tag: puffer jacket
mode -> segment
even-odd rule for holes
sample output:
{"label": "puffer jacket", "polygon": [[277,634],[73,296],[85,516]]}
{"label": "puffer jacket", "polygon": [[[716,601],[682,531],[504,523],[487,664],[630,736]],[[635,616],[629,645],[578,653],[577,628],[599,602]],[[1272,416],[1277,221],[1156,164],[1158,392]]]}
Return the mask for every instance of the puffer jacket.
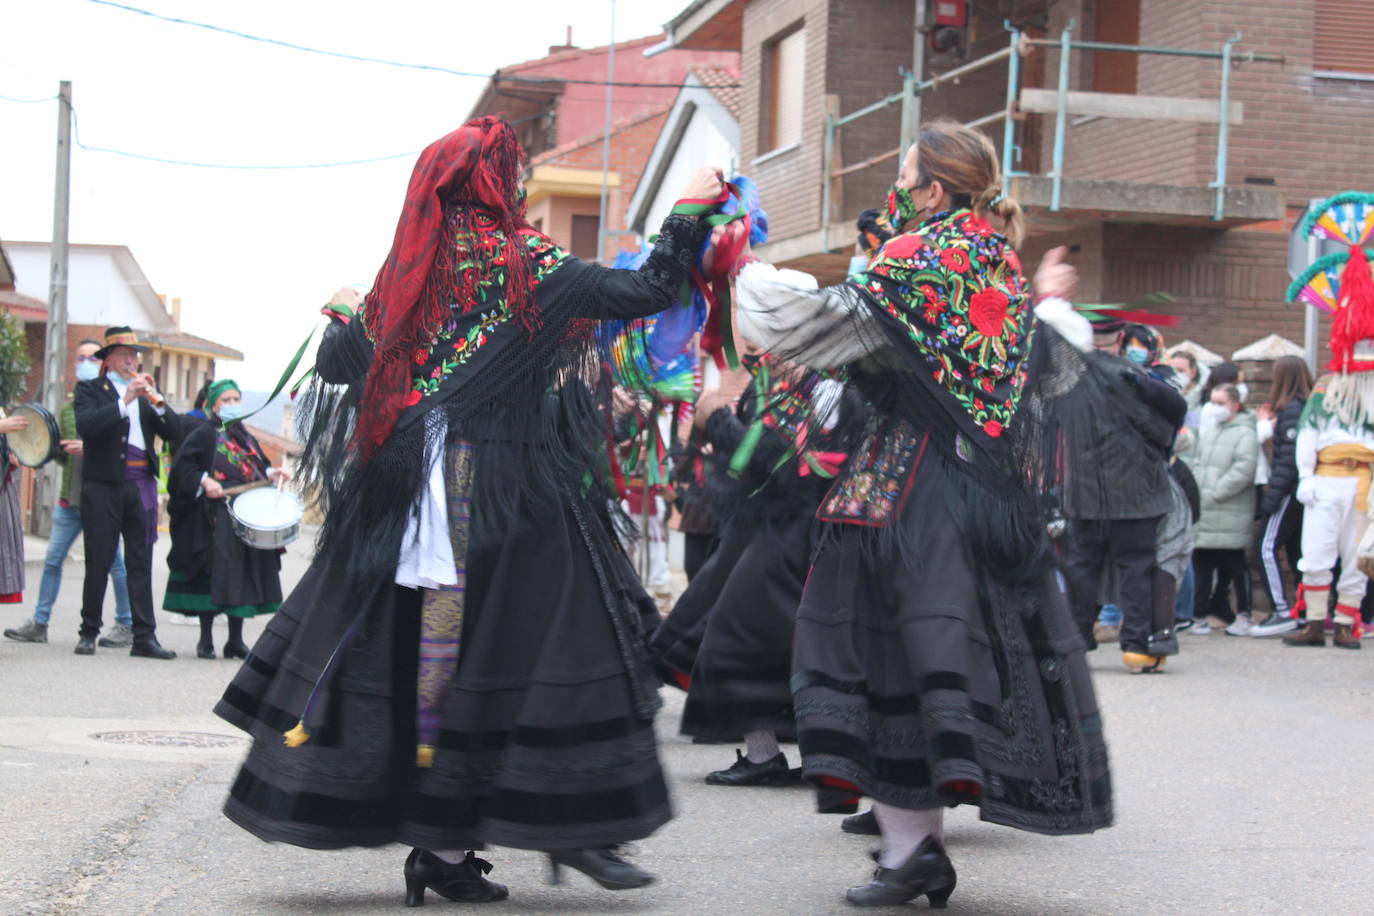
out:
{"label": "puffer jacket", "polygon": [[1243,549],[1250,545],[1256,500],[1254,481],[1257,458],[1257,437],[1255,416],[1249,412],[1241,412],[1218,426],[1202,433],[1198,448],[1190,463],[1201,497],[1201,515],[1197,529],[1196,547],[1210,549]]}
{"label": "puffer jacket", "polygon": [[1271,473],[1260,506],[1260,514],[1264,516],[1271,515],[1279,510],[1283,499],[1296,491],[1298,476],[1295,456],[1298,424],[1305,402],[1303,398],[1292,398],[1276,418],[1274,435],[1272,443]]}

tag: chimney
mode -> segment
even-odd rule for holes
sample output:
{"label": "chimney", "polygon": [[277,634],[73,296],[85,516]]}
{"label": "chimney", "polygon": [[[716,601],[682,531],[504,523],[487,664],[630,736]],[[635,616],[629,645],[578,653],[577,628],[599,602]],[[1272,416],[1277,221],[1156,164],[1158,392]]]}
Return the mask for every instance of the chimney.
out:
{"label": "chimney", "polygon": [[171,314],[174,327],[177,331],[180,331],[181,315],[181,297],[174,297],[172,300],[172,307]]}
{"label": "chimney", "polygon": [[555,54],[561,52],[575,49],[572,40],[572,25],[566,26],[566,35],[565,44],[558,46],[549,46],[549,54]]}

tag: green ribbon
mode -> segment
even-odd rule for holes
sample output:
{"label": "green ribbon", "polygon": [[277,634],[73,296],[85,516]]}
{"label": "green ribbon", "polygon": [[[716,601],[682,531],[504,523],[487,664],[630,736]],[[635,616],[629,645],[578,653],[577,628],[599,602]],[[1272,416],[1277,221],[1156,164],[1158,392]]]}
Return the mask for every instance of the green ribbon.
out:
{"label": "green ribbon", "polygon": [[[241,417],[223,424],[227,426],[242,422],[262,411],[276,398],[287,385],[303,357],[317,328],[312,328],[310,332],[294,354],[266,401],[257,409]],[[309,376],[309,372],[297,382],[297,388]]]}

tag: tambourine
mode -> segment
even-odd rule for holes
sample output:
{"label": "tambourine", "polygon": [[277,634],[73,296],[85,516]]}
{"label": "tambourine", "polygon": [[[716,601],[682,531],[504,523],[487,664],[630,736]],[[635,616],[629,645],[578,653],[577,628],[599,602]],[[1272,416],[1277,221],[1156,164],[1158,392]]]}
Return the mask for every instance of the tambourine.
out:
{"label": "tambourine", "polygon": [[13,409],[7,416],[28,418],[29,423],[25,429],[7,434],[9,448],[21,465],[33,468],[38,468],[62,454],[59,425],[52,413],[38,403],[28,403]]}

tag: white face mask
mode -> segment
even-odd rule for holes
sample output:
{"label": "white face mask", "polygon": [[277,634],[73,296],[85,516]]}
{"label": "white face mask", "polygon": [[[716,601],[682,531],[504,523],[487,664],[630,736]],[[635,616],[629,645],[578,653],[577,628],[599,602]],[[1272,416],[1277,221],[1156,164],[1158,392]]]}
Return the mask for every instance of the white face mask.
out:
{"label": "white face mask", "polygon": [[864,255],[856,255],[851,258],[849,265],[848,272],[850,276],[867,270],[868,266],[868,258]]}
{"label": "white face mask", "polygon": [[1230,419],[1232,412],[1227,406],[1215,403],[1208,403],[1200,408],[1201,428],[1206,429],[1212,428]]}
{"label": "white face mask", "polygon": [[99,374],[99,363],[94,361],[84,360],[77,362],[74,376],[80,381],[89,381],[98,378]]}
{"label": "white face mask", "polygon": [[1248,397],[1248,386],[1244,383],[1240,383],[1236,386],[1239,396],[1240,403],[1244,403]]}

